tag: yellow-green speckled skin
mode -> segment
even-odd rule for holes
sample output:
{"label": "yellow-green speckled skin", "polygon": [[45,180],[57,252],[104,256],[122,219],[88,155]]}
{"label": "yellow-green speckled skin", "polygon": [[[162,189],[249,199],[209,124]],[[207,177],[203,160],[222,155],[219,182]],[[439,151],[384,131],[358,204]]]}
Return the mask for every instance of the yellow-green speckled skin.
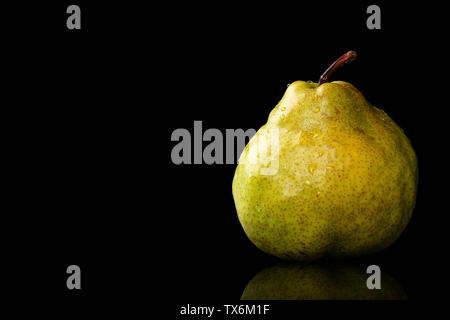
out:
{"label": "yellow-green speckled skin", "polygon": [[[338,81],[318,85],[312,82],[296,81],[290,85],[282,99],[270,114],[267,123],[261,127],[245,148],[240,158],[233,181],[232,190],[239,219],[247,236],[260,250],[281,258],[306,261],[324,257],[344,257],[368,254],[384,249],[396,240],[409,222],[415,203],[418,179],[418,168],[416,156],[407,137],[385,112],[370,105],[359,91],[349,83]],[[278,172],[273,175],[261,174],[261,164],[248,162],[249,153],[265,135],[271,134],[270,128],[277,128],[279,133],[278,153],[279,165]]]}

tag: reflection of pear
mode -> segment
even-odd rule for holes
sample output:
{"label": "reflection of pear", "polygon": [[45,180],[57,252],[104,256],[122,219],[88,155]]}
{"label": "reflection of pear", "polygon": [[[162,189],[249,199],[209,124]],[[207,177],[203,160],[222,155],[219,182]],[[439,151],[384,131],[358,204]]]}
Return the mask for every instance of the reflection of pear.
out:
{"label": "reflection of pear", "polygon": [[381,289],[368,289],[366,283],[370,275],[366,273],[367,266],[361,265],[355,265],[344,263],[322,264],[307,264],[296,263],[292,264],[281,264],[264,269],[255,276],[247,285],[241,297],[242,300],[406,300],[407,296],[401,286],[391,277],[382,271],[381,274]]}

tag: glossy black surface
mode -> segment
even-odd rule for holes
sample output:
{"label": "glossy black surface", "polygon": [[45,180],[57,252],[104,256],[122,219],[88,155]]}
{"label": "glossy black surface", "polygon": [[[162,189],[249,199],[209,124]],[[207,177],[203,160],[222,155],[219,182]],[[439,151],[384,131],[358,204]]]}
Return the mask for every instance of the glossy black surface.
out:
{"label": "glossy black surface", "polygon": [[[171,132],[179,127],[193,130],[193,120],[202,120],[204,128],[259,128],[285,91],[286,85],[296,80],[316,80],[337,56],[351,49],[359,52],[358,60],[336,72],[333,78],[353,83],[371,103],[385,110],[404,130],[410,139],[419,159],[419,194],[411,222],[397,242],[383,252],[355,260],[358,265],[377,264],[403,288],[410,302],[434,301],[443,297],[438,293],[445,273],[443,266],[445,230],[439,185],[445,161],[440,156],[445,148],[441,141],[443,106],[437,95],[442,84],[432,74],[439,66],[441,44],[429,36],[439,32],[438,22],[423,23],[422,17],[436,14],[440,9],[382,4],[382,30],[370,31],[365,28],[367,4],[256,4],[249,6],[222,2],[215,4],[183,4],[143,7],[124,4],[95,5],[82,2],[86,29],[77,34],[65,31],[64,5],[46,6],[40,28],[21,28],[13,39],[13,48],[21,48],[14,57],[16,68],[11,74],[8,91],[14,98],[8,105],[8,141],[11,145],[8,196],[13,203],[8,212],[12,259],[8,264],[25,276],[30,268],[38,273],[34,287],[26,280],[17,280],[19,290],[60,301],[64,305],[100,305],[114,301],[135,303],[153,301],[168,308],[166,312],[175,316],[178,306],[189,303],[237,303],[251,279],[263,269],[278,264],[279,260],[260,251],[246,238],[237,218],[231,192],[234,165],[202,165],[176,166],[170,162]],[[83,291],[70,293],[65,287],[65,268],[70,264],[79,264],[83,272]],[[276,306],[278,312],[299,312],[295,304]],[[314,311],[315,306],[301,304],[302,308]],[[345,303],[336,309],[354,308]],[[381,303],[380,308],[398,308]]]}

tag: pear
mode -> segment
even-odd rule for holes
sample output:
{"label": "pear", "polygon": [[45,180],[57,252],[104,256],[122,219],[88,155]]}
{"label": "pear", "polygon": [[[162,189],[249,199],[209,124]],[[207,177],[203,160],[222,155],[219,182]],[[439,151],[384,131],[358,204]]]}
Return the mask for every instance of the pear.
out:
{"label": "pear", "polygon": [[242,300],[407,300],[407,295],[399,283],[385,272],[381,274],[380,289],[369,290],[367,286],[368,274],[366,273],[367,265],[348,263],[343,262],[311,263],[298,262],[287,264],[285,263],[266,268],[253,277],[247,285],[241,297]]}
{"label": "pear", "polygon": [[290,84],[281,100],[271,112],[267,121],[252,138],[241,154],[232,185],[232,191],[239,220],[248,238],[262,251],[283,259],[309,261],[321,258],[341,258],[370,254],[381,250],[392,244],[404,230],[410,220],[415,204],[418,180],[418,168],[417,159],[409,140],[404,133],[385,112],[371,105],[352,84],[341,81],[327,82],[329,76],[339,67],[355,58],[357,53],[350,51],[334,62],[322,76],[318,83],[299,81]]}

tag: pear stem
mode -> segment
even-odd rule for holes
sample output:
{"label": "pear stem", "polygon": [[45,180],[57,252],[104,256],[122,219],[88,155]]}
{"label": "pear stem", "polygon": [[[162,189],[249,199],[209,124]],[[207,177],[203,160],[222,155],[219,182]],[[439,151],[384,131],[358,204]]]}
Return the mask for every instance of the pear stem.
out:
{"label": "pear stem", "polygon": [[318,86],[326,82],[328,82],[329,77],[339,68],[346,64],[347,63],[355,60],[358,54],[354,51],[349,51],[343,55],[339,58],[332,64],[328,67],[328,68],[321,76],[318,83]]}

